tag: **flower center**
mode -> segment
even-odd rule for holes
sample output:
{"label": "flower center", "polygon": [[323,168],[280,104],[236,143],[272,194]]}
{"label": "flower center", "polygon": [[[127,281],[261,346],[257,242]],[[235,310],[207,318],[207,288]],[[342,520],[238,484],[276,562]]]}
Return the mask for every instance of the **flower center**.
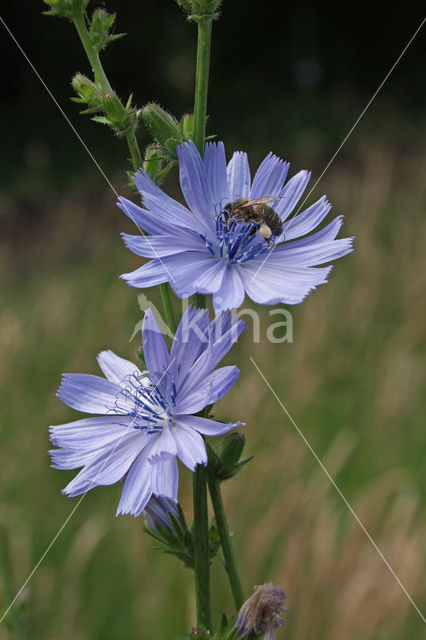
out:
{"label": "flower center", "polygon": [[133,427],[142,431],[146,434],[150,434],[161,433],[162,429],[173,421],[169,403],[163,396],[156,385],[153,385],[151,379],[148,374],[144,374],[140,375],[136,372],[125,377],[120,384],[121,388],[120,392],[116,396],[115,403],[113,409],[114,413],[125,414],[133,416],[134,422]]}
{"label": "flower center", "polygon": [[255,258],[269,249],[269,243],[263,238],[259,239],[258,228],[256,224],[249,220],[241,220],[230,216],[228,210],[222,210],[216,219],[215,230],[216,242],[211,242],[203,234],[202,238],[205,240],[206,246],[212,255],[225,259],[231,264],[243,263]]}

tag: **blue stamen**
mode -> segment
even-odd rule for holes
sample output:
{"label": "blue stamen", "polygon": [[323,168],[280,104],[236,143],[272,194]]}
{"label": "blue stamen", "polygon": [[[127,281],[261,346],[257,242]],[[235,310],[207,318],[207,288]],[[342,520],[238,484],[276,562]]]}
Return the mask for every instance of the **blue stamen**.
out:
{"label": "blue stamen", "polygon": [[[215,225],[215,229],[217,241],[215,256],[229,260],[229,264],[244,263],[267,251],[270,247],[270,243],[262,239],[259,243],[259,235],[253,234],[253,230],[257,230],[257,225],[253,222],[242,221],[238,219],[229,217],[229,212],[224,210],[216,218]],[[207,247],[212,254],[213,252],[213,244],[203,236]]]}
{"label": "blue stamen", "polygon": [[[125,414],[134,418],[134,422],[133,427],[149,434],[157,434],[161,432],[165,423],[171,419],[171,409],[170,405],[156,386],[153,386],[150,379],[148,385],[142,384],[142,378],[135,373],[124,378],[120,384],[121,389],[117,394],[115,398],[115,402],[111,412],[117,414]],[[172,403],[176,396],[176,391],[172,389],[171,397]],[[146,376],[143,377],[146,381]]]}

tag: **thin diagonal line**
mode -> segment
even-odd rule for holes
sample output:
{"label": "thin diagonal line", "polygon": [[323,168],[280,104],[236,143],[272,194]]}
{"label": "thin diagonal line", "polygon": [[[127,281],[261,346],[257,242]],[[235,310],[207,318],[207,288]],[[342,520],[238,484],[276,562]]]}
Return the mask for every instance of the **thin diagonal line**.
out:
{"label": "thin diagonal line", "polygon": [[[317,180],[309,192],[295,212],[287,221],[289,229],[291,227],[291,223],[295,218],[331,165],[347,141],[386,82],[416,37],[426,21],[426,16],[421,22],[386,75],[354,123],[327,164]],[[267,253],[262,263],[256,272],[252,277],[250,281],[251,283],[255,277],[256,278],[262,268],[273,252],[277,245],[274,245],[269,253]]]}
{"label": "thin diagonal line", "polygon": [[324,465],[321,460],[312,447],[301,430],[280,399],[252,357],[250,355],[250,360],[285,413],[312,454],[333,486],[352,515],[367,537],[370,542],[385,564],[413,606],[424,623],[426,624],[426,619],[394,571],[385,557],[348,501],[337,484]]}
{"label": "thin diagonal line", "polygon": [[70,127],[92,160],[95,165],[117,197],[119,195],[103,170],[72,123],[41,76],[20,44],[1,16],[0,17],[1,21],[12,39],[38,79]]}
{"label": "thin diagonal line", "polygon": [[[45,550],[40,558],[11,602],[0,619],[0,624],[1,624],[19,597],[23,590],[31,579],[58,538],[78,508],[88,492],[93,486],[105,467],[108,463],[117,448],[127,433],[125,430],[112,450],[93,480],[91,481],[90,485],[80,498],[77,503]],[[174,357],[155,386],[153,392],[157,389],[163,378],[175,360]],[[134,423],[136,416],[134,418],[127,427],[127,429],[131,428]],[[117,415],[118,418],[124,415]]]}
{"label": "thin diagonal line", "polygon": [[[0,15],[0,20],[23,56],[40,82],[76,136],[101,174],[104,178],[117,198],[120,196],[96,159],[63,109],[30,59],[2,17]],[[141,234],[145,236],[150,247],[173,282],[174,279],[160,257],[150,241],[149,236],[145,234],[134,218],[132,214],[128,209],[124,203],[123,205],[129,217],[137,227]]]}

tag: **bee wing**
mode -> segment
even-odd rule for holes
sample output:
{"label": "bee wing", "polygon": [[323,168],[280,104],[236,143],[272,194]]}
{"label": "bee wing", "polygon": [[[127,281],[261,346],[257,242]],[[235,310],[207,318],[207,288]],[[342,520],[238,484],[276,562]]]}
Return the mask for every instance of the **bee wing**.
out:
{"label": "bee wing", "polygon": [[281,199],[277,196],[267,196],[259,198],[250,200],[238,206],[242,209],[261,204],[266,204],[274,202],[276,200]]}

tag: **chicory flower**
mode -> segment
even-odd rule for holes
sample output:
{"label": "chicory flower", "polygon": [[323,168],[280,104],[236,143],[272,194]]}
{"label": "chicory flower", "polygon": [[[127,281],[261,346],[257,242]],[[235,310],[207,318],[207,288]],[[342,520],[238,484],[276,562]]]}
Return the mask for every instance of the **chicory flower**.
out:
{"label": "chicory flower", "polygon": [[177,458],[190,469],[207,464],[207,454],[203,437],[223,434],[242,423],[225,424],[205,417],[194,415],[226,394],[240,375],[236,366],[216,367],[246,326],[227,312],[218,315],[209,323],[208,311],[188,308],[178,328],[169,352],[151,310],[146,311],[142,329],[142,342],[144,358],[147,370],[143,372],[133,363],[117,356],[111,351],[102,351],[97,360],[106,378],[84,374],[65,374],[57,395],[64,403],[78,411],[99,415],[50,428],[51,443],[60,448],[50,451],[53,467],[59,469],[83,468],[63,491],[66,495],[77,496],[98,485],[109,485],[122,480],[123,488],[117,514],[139,515],[146,506],[152,494],[177,501],[178,477]]}
{"label": "chicory flower", "polygon": [[203,159],[194,144],[190,142],[178,147],[181,187],[187,206],[183,206],[160,189],[142,169],[135,174],[134,182],[142,197],[143,208],[124,198],[119,198],[119,206],[147,235],[123,235],[124,242],[135,254],[151,260],[136,270],[121,276],[131,286],[145,289],[168,281],[179,298],[187,298],[195,293],[212,294],[215,311],[240,308],[246,294],[257,303],[270,305],[278,303],[297,304],[319,285],[325,283],[332,267],[326,265],[352,251],[352,238],[335,239],[344,221],[341,215],[321,229],[312,233],[324,220],[331,208],[325,196],[303,211],[291,217],[309,181],[310,173],[302,170],[285,183],[290,165],[271,153],[263,160],[252,181],[247,155],[236,151],[227,165],[223,143],[207,143]]}

